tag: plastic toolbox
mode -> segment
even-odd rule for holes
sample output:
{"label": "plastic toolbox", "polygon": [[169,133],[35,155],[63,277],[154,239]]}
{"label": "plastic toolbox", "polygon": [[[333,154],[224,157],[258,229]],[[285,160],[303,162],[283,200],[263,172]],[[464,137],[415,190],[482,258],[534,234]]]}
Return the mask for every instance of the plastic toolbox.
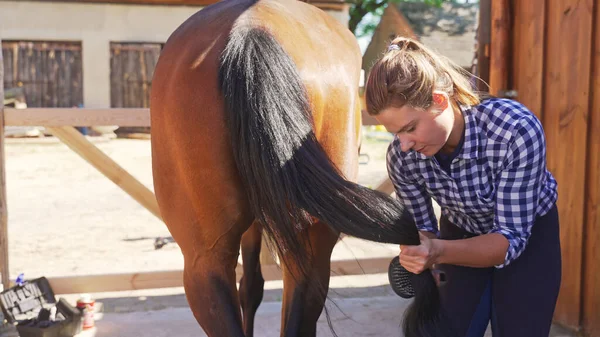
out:
{"label": "plastic toolbox", "polygon": [[48,281],[45,277],[39,278],[27,281],[22,285],[18,285],[8,289],[0,293],[0,303],[2,311],[8,323],[15,325],[18,331],[20,337],[71,337],[81,332],[82,326],[82,315],[80,311],[71,305],[64,298],[57,301]]}

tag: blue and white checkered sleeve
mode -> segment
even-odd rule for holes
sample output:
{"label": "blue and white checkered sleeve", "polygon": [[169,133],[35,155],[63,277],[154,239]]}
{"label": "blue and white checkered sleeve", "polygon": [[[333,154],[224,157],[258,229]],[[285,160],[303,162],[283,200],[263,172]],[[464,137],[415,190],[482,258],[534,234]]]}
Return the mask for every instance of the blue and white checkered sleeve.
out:
{"label": "blue and white checkered sleeve", "polygon": [[438,233],[437,220],[433,208],[431,198],[425,191],[424,187],[414,182],[402,172],[402,162],[398,147],[393,145],[397,140],[390,145],[387,154],[387,167],[389,176],[394,186],[396,193],[396,197],[403,206],[412,214],[418,229],[418,230],[431,232],[437,235]]}
{"label": "blue and white checkered sleeve", "polygon": [[496,266],[498,268],[503,268],[519,257],[526,247],[536,216],[536,210],[538,206],[540,193],[543,185],[546,163],[546,147],[543,130],[540,122],[535,118],[521,120],[521,125],[516,129],[514,138],[508,149],[508,153],[504,162],[504,167],[500,175],[497,190],[496,211],[493,232],[500,233],[506,237],[509,243],[504,263]]}

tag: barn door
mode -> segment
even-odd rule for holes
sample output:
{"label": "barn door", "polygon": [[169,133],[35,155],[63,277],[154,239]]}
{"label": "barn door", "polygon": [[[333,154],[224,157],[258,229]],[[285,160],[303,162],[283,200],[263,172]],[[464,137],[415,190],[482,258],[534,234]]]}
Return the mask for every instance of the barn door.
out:
{"label": "barn door", "polygon": [[[111,107],[116,108],[149,108],[151,82],[153,74],[162,46],[161,44],[145,43],[111,43],[110,49],[111,53]],[[117,134],[130,133],[149,132],[149,127],[121,127],[115,131]]]}
{"label": "barn door", "polygon": [[81,44],[77,42],[42,42],[20,41],[2,41],[2,47],[4,70],[4,85],[6,89],[21,88],[24,93],[26,102],[28,107],[75,107],[83,104],[82,71],[82,55]]}

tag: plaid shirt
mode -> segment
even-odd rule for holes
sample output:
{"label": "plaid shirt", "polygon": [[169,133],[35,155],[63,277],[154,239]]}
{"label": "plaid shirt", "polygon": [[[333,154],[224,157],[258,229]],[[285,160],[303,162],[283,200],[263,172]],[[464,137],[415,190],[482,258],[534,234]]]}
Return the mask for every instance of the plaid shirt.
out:
{"label": "plaid shirt", "polygon": [[438,233],[437,222],[432,206],[431,197],[441,206],[443,215],[456,225],[473,234],[500,233],[508,239],[509,245],[504,263],[495,267],[501,268],[512,262],[524,251],[536,217],[546,214],[557,201],[557,183],[546,167],[546,147],[543,129],[538,119],[524,105],[512,100],[493,98],[472,107],[462,107],[465,123],[465,130],[463,147],[451,163],[450,174],[445,172],[434,157],[428,157],[415,151],[402,152],[398,136],[393,140],[388,149],[387,157],[388,173],[395,187],[397,198],[411,211],[420,230]]}

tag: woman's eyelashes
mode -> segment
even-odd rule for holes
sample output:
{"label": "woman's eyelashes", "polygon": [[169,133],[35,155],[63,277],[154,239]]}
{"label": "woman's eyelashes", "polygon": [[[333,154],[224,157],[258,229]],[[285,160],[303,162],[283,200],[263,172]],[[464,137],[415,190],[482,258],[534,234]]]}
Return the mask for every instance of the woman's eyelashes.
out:
{"label": "woman's eyelashes", "polygon": [[409,133],[413,132],[416,128],[416,124],[413,124],[409,126],[397,133]]}

